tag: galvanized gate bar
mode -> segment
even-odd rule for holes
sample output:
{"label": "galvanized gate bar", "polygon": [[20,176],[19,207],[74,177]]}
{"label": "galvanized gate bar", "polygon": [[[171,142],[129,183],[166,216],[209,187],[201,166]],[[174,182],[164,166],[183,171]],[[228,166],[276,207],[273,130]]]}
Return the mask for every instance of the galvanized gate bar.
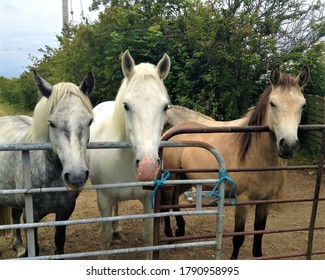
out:
{"label": "galvanized gate bar", "polygon": [[[103,188],[107,189],[114,188],[126,188],[130,187],[153,186],[153,182],[149,181],[145,182],[146,181],[142,182],[137,182],[106,184],[85,186],[83,190],[94,190]],[[10,190],[0,190],[0,195],[9,194],[25,194],[27,193],[31,194],[38,193],[43,192],[41,193],[54,192],[65,192],[67,191],[66,187],[55,187],[51,188],[31,188],[27,190],[20,189]],[[191,183],[192,184],[214,184],[219,181],[217,180],[219,179],[198,179],[194,180],[188,180],[187,182]],[[167,180],[166,179],[165,184],[184,184],[184,180]]]}
{"label": "galvanized gate bar", "polygon": [[[0,151],[19,151],[40,150],[52,150],[51,144],[47,142],[43,142],[45,143],[27,143],[5,144],[0,144]],[[132,148],[131,144],[126,142],[91,142],[93,143],[88,143],[87,148],[89,149],[93,149],[122,148]]]}
{"label": "galvanized gate bar", "polygon": [[[22,151],[23,174],[23,185],[24,189],[29,189],[32,187],[31,180],[31,168],[30,153],[27,149]],[[26,193],[24,197],[25,199],[25,210],[26,222],[28,223],[32,223],[34,222],[33,199],[32,194],[30,194]],[[26,230],[27,240],[27,244],[28,256],[32,256],[30,257],[36,256],[35,245],[35,239],[34,228],[30,228]]]}
{"label": "galvanized gate bar", "polygon": [[196,208],[195,206],[196,211],[198,211],[202,209],[202,185],[197,185],[196,188],[197,197],[196,202]]}
{"label": "galvanized gate bar", "polygon": [[173,249],[179,249],[190,248],[211,246],[215,245],[215,241],[206,241],[202,242],[196,242],[176,244],[159,245],[146,247],[127,248],[123,249],[118,249],[102,251],[97,251],[78,253],[65,254],[59,255],[43,256],[33,257],[27,259],[36,260],[56,260],[64,258],[80,258],[100,256],[118,254],[124,254],[141,252],[152,251],[168,250]]}
{"label": "galvanized gate bar", "polygon": [[169,216],[178,216],[185,215],[183,216],[200,215],[206,215],[217,214],[219,210],[215,209],[216,210],[209,210],[191,211],[169,212],[151,213],[121,216],[104,217],[98,218],[81,219],[75,220],[57,221],[47,222],[29,223],[19,224],[5,225],[1,226],[1,230],[10,229],[19,229],[17,228],[26,229],[30,229],[34,228],[56,226],[71,225],[86,224],[93,223],[110,222],[128,220],[132,220],[152,218],[159,218]]}

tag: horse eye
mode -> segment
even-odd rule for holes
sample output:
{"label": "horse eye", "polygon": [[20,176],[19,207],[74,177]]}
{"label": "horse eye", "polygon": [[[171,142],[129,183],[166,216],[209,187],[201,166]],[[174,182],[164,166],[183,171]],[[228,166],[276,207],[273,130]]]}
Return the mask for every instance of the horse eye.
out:
{"label": "horse eye", "polygon": [[277,106],[271,101],[270,102],[270,106],[274,108]]}
{"label": "horse eye", "polygon": [[124,109],[127,111],[129,111],[129,107],[127,103],[123,103]]}
{"label": "horse eye", "polygon": [[49,122],[50,127],[55,128],[56,127],[54,123],[50,121]]}

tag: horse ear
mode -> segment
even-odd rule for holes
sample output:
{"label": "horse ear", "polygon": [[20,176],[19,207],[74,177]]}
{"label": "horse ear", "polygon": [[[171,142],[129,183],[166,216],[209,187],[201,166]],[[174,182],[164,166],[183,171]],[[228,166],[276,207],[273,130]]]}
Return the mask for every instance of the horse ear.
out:
{"label": "horse ear", "polygon": [[95,83],[95,79],[93,74],[91,73],[93,72],[89,72],[83,80],[80,86],[80,90],[85,94],[88,95],[93,91]]}
{"label": "horse ear", "polygon": [[36,70],[32,69],[34,76],[34,80],[41,94],[46,97],[49,98],[52,92],[52,86],[38,74]]}
{"label": "horse ear", "polygon": [[281,66],[277,65],[272,69],[270,77],[270,81],[272,84],[273,85],[277,85],[278,81],[279,82],[281,75],[280,67]]}
{"label": "horse ear", "polygon": [[302,87],[306,84],[308,80],[310,75],[310,71],[308,67],[306,66],[304,66],[299,74],[296,78],[297,81],[299,86]]}
{"label": "horse ear", "polygon": [[122,69],[124,76],[128,78],[129,79],[133,76],[135,63],[128,50],[126,50],[123,55],[122,58]]}
{"label": "horse ear", "polygon": [[165,53],[162,59],[161,59],[157,65],[157,69],[158,73],[159,76],[162,80],[166,78],[170,70],[170,66],[171,64],[169,56],[166,54]]}

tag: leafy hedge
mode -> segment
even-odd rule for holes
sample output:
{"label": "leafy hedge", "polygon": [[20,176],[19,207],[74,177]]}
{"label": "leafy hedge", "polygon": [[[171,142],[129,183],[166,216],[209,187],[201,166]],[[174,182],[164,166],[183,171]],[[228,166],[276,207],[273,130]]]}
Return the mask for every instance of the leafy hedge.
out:
{"label": "leafy hedge", "polygon": [[[91,97],[94,105],[105,100],[113,100],[123,79],[120,64],[121,54],[128,48],[137,63],[144,61],[157,63],[165,52],[171,57],[172,65],[171,72],[167,78],[166,83],[172,103],[189,107],[218,119],[232,119],[241,116],[248,108],[254,104],[268,82],[268,71],[276,64],[281,63],[283,71],[298,74],[301,66],[307,64],[311,69],[311,80],[304,90],[310,94],[325,95],[325,61],[324,57],[325,45],[323,41],[325,28],[323,12],[324,8],[320,1],[287,0],[223,1],[156,0],[152,1],[98,1],[94,0],[91,9],[97,9],[101,5],[105,5],[105,11],[100,13],[97,21],[90,23],[86,20],[77,25],[67,27],[58,38],[60,45],[57,49],[46,45],[42,50],[44,57],[40,60],[33,59],[31,66],[37,69],[42,76],[51,82],[68,81],[78,83],[88,71],[92,71],[96,78],[96,91]],[[37,98],[30,73],[23,73],[19,79],[11,80],[0,78],[1,98],[13,102],[18,102],[24,107],[32,109]]]}

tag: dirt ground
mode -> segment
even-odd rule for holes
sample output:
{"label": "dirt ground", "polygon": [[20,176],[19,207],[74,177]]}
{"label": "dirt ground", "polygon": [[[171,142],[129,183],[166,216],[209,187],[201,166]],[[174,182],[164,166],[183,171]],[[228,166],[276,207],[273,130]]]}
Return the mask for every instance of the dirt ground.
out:
{"label": "dirt ground", "polygon": [[[279,229],[309,227],[311,212],[311,202],[283,204],[272,208],[268,217],[267,229]],[[301,232],[279,233],[263,235],[263,255],[268,256],[305,252],[307,247],[308,231]],[[99,234],[100,224],[95,223],[87,225],[72,225],[67,228],[67,239],[64,253],[73,253],[85,251],[94,251],[100,249]],[[314,193],[316,173],[304,171],[289,171],[288,176],[288,182],[282,198],[312,198]],[[200,248],[164,250],[160,254],[160,259],[212,259],[214,253],[213,246]],[[71,219],[100,217],[97,207],[95,191],[83,191],[78,199],[75,211]],[[216,224],[215,216],[186,216],[187,235],[214,233]],[[142,246],[141,234],[142,228],[142,220],[125,221],[121,223],[128,241],[112,246],[116,249]],[[48,255],[54,253],[54,228],[40,228],[39,233],[39,239],[41,255]],[[11,235],[0,238],[1,259],[15,258],[16,254],[11,248]],[[142,212],[141,204],[136,201],[123,202],[120,208],[121,214],[134,214]],[[325,230],[317,230],[314,236],[313,251],[325,250]],[[252,259],[252,236],[247,236],[239,255],[239,259]],[[229,232],[233,231],[234,223],[234,207],[226,207],[225,214],[224,231]],[[232,251],[232,238],[223,238],[222,249],[222,259],[229,259]],[[325,201],[319,201],[316,226],[325,226]],[[111,255],[111,259],[145,259],[145,253],[130,253],[121,255]],[[250,211],[245,230],[253,230],[254,208]],[[323,175],[320,197],[325,197],[325,179]],[[325,259],[325,254],[312,256],[312,259]],[[47,220],[53,220],[53,216],[49,215]],[[293,259],[304,259],[304,257],[297,257]],[[174,219],[171,218],[174,226]]]}

